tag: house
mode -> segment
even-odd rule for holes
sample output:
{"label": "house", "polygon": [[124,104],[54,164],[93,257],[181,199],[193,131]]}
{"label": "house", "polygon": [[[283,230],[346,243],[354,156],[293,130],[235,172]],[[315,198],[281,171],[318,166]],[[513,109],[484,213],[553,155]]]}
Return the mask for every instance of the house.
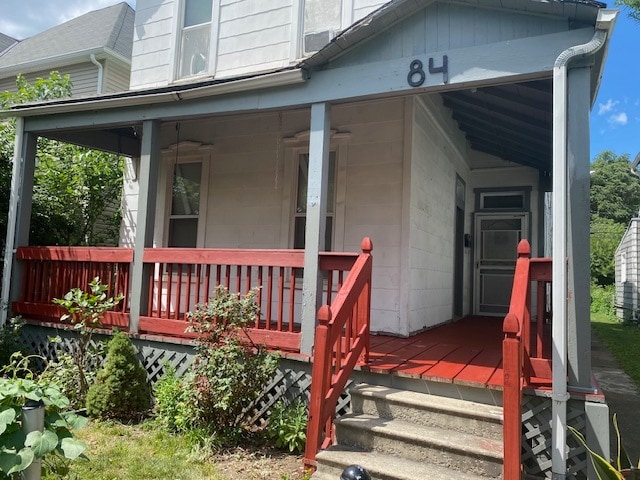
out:
{"label": "house", "polygon": [[127,3],[122,3],[90,12],[28,38],[19,41],[0,33],[0,91],[15,91],[17,74],[23,74],[27,81],[32,82],[37,78],[47,78],[50,72],[56,70],[63,74],[69,74],[73,85],[72,93],[74,97],[128,90],[131,65],[131,52],[133,37],[134,11]]}
{"label": "house", "polygon": [[615,301],[614,301],[617,317],[622,321],[630,321],[637,322],[640,308],[639,302],[640,300],[638,286],[639,282],[638,273],[640,266],[638,263],[639,259],[639,244],[638,240],[639,236],[640,218],[632,218],[615,252]]}
{"label": "house", "polygon": [[[589,300],[589,112],[598,87],[616,14],[597,2],[395,0],[388,2],[293,0],[232,2],[177,0],[138,0],[129,92],[14,107],[3,116],[17,116],[16,165],[5,267],[12,280],[3,285],[2,299],[33,322],[56,320],[49,298],[98,271],[127,296],[122,308],[105,319],[144,341],[179,349],[184,336],[184,313],[206,297],[218,282],[238,292],[255,285],[261,287],[261,314],[250,335],[286,352],[311,389],[309,463],[314,464],[317,448],[331,444],[331,427],[323,429],[360,353],[366,365],[352,374],[399,389],[427,389],[430,396],[458,396],[464,402],[481,399],[504,409],[504,479],[520,478],[523,462],[526,475],[586,478],[586,454],[567,437],[567,423],[584,430],[590,443],[608,456],[608,408],[591,376]],[[120,249],[28,248],[29,195],[38,136],[68,141],[132,157],[125,184],[126,199]],[[482,337],[501,342],[504,317],[504,357],[481,353]],[[540,258],[549,226],[553,232],[553,260]],[[544,204],[552,200],[552,225],[545,225]],[[375,376],[386,367],[393,375]],[[303,373],[312,361],[311,378]]]}

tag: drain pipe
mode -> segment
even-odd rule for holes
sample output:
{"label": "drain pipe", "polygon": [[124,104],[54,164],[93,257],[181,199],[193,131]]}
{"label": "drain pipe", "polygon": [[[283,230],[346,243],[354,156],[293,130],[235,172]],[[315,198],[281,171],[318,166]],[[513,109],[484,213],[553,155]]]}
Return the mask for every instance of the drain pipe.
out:
{"label": "drain pipe", "polygon": [[97,60],[95,54],[90,54],[90,60],[93,64],[97,66],[98,70],[97,83],[96,91],[97,89],[97,94],[102,94],[103,92],[103,86],[104,68],[102,64]]}
{"label": "drain pipe", "polygon": [[571,60],[592,55],[602,48],[615,21],[617,14],[616,10],[600,9],[596,21],[594,37],[587,43],[571,47],[561,53],[555,61],[553,73],[553,190],[552,243],[553,247],[552,264],[552,309],[554,316],[552,327],[553,348],[552,361],[552,480],[566,480],[567,446],[567,402],[569,398],[567,386],[567,359],[568,353],[567,330],[567,301],[568,297],[567,274],[567,150],[567,67]]}

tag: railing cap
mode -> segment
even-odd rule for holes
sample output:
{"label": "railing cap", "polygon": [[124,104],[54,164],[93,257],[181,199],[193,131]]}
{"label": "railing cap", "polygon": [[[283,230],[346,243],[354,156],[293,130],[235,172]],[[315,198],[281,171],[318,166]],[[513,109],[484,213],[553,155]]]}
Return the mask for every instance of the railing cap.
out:
{"label": "railing cap", "polygon": [[329,305],[322,305],[319,310],[317,316],[320,323],[321,324],[328,324],[332,319],[332,313],[331,309]]}
{"label": "railing cap", "polygon": [[516,315],[512,313],[508,313],[505,317],[503,324],[503,333],[508,334],[517,335],[520,330],[520,323]]}
{"label": "railing cap", "polygon": [[517,247],[517,253],[519,257],[520,257],[524,256],[529,257],[531,253],[531,248],[529,243],[526,239],[522,239],[519,243]]}
{"label": "railing cap", "polygon": [[368,237],[364,237],[361,243],[361,249],[363,253],[370,254],[373,248],[372,240]]}

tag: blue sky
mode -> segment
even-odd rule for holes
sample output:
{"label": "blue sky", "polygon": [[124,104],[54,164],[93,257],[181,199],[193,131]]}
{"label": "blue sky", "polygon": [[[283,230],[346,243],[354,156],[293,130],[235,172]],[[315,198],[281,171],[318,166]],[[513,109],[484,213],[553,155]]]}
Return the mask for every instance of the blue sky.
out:
{"label": "blue sky", "polygon": [[[618,154],[628,153],[633,159],[640,150],[640,23],[629,18],[625,11],[621,11],[611,41],[602,83],[591,114],[591,152],[592,158],[600,152],[606,150],[611,150]],[[0,32],[21,39],[27,37],[89,11],[117,3],[120,0],[2,0],[2,14],[0,18]],[[135,8],[136,0],[127,0]]]}
{"label": "blue sky", "polygon": [[591,151],[592,157],[605,150],[611,150],[618,154],[629,154],[632,160],[640,150],[640,23],[629,18],[627,12],[623,10],[618,17],[609,48],[608,58],[599,92],[591,114]]}

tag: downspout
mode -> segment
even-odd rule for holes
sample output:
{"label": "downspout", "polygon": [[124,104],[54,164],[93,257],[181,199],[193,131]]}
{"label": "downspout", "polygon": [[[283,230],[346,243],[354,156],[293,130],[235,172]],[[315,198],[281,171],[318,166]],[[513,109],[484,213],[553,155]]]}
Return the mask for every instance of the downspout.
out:
{"label": "downspout", "polygon": [[569,62],[574,59],[593,55],[604,45],[615,20],[615,14],[611,14],[612,10],[600,9],[596,21],[595,34],[589,42],[571,47],[562,52],[555,61],[553,73],[553,188],[552,243],[553,247],[552,262],[552,310],[553,314],[552,335],[552,480],[566,480],[567,446],[567,402],[569,398],[567,383],[567,359],[568,353],[567,330],[567,303],[568,297],[567,274],[567,130],[567,71]]}
{"label": "downspout", "polygon": [[97,66],[98,70],[97,85],[96,90],[97,90],[96,94],[102,94],[103,92],[103,86],[104,68],[102,64],[96,59],[95,54],[90,54],[90,60],[93,64]]}

